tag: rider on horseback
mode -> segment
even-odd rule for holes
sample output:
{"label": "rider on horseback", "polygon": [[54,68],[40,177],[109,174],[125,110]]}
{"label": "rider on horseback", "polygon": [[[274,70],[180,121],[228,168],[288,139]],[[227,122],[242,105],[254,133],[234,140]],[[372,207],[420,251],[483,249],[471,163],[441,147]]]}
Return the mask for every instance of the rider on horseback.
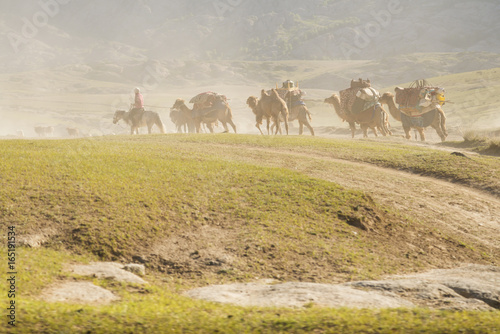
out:
{"label": "rider on horseback", "polygon": [[131,119],[134,124],[138,124],[140,121],[144,112],[144,102],[142,94],[140,92],[139,88],[135,88],[134,90],[135,94],[135,99],[134,104],[131,104],[130,111],[130,113]]}

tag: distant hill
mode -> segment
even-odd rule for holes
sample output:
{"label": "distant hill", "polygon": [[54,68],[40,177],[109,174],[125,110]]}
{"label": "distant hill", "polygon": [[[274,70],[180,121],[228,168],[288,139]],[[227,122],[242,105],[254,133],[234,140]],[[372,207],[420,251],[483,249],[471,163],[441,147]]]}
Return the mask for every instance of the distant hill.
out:
{"label": "distant hill", "polygon": [[0,51],[1,71],[7,72],[69,64],[102,62],[119,65],[133,65],[149,60],[164,61],[170,59],[195,60],[285,60],[379,59],[417,52],[448,52],[481,51],[500,53],[500,21],[500,2],[491,0],[468,1],[464,0],[423,1],[413,2],[405,0],[326,0],[302,1],[194,0],[190,1],[170,0],[117,0],[97,1],[46,0],[29,2],[3,1],[0,5],[0,36],[4,46]]}

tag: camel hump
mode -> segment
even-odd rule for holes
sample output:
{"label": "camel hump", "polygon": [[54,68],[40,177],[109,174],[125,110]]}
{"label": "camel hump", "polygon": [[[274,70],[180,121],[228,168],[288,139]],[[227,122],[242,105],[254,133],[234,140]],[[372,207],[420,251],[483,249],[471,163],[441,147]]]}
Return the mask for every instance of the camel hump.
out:
{"label": "camel hump", "polygon": [[404,88],[400,87],[395,87],[394,91],[395,89],[395,92],[399,92],[404,91]]}

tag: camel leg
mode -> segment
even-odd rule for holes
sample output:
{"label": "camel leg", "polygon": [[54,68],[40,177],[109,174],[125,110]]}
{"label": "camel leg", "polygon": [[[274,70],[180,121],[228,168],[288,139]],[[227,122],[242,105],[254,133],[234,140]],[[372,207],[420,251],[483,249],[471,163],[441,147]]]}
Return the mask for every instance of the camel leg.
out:
{"label": "camel leg", "polygon": [[234,131],[234,133],[237,133],[236,126],[232,120],[230,120],[232,119],[228,120],[229,125],[230,124]]}
{"label": "camel leg", "polygon": [[[307,118],[306,119],[302,121],[302,124],[309,129],[310,132],[313,137],[315,135],[314,132],[314,131],[312,127]],[[301,124],[300,120],[299,123],[300,124]]]}
{"label": "camel leg", "polygon": [[302,135],[303,133],[304,124],[301,122],[299,122],[299,135]]}
{"label": "camel leg", "polygon": [[418,132],[419,132],[421,141],[425,141],[426,139],[424,131],[424,128],[419,128],[421,127],[417,128]]}
{"label": "camel leg", "polygon": [[410,132],[411,128],[404,128],[405,136],[406,139],[408,140],[412,139],[411,138]]}
{"label": "camel leg", "polygon": [[434,128],[441,139],[442,142],[444,142],[446,138],[445,134],[444,133],[439,125],[437,127],[435,124],[431,124],[432,127]]}
{"label": "camel leg", "polygon": [[393,134],[391,130],[390,131],[390,126],[389,119],[387,114],[385,114],[384,122],[384,126],[386,131],[388,135],[392,136]]}
{"label": "camel leg", "polygon": [[263,134],[264,136],[262,129],[261,131],[260,124],[258,123],[256,123],[256,126],[259,130],[262,136]]}
{"label": "camel leg", "polygon": [[285,126],[287,136],[289,134],[289,130],[288,117],[285,117]]}
{"label": "camel leg", "polygon": [[374,126],[372,127],[371,128],[376,138],[377,136],[378,138],[378,132],[376,127]]}
{"label": "camel leg", "polygon": [[352,138],[356,137],[355,136],[356,126],[355,128],[355,123],[353,122],[351,123],[350,121],[349,125],[351,130]]}
{"label": "camel leg", "polygon": [[279,115],[278,117],[274,117],[274,124],[276,127],[275,131],[275,135],[279,134],[278,133],[279,130],[280,134],[282,134],[281,125],[281,123],[279,119]]}
{"label": "camel leg", "polygon": [[208,124],[205,125],[208,127],[208,128],[210,132],[210,133],[214,133],[214,128],[212,123]]}
{"label": "camel leg", "polygon": [[227,133],[229,132],[228,127],[226,122],[222,122],[223,128],[224,128],[224,132],[222,133]]}
{"label": "camel leg", "polygon": [[308,127],[308,129],[309,129],[312,136],[316,136],[315,135],[314,131],[312,127],[309,123],[306,123],[306,127]]}

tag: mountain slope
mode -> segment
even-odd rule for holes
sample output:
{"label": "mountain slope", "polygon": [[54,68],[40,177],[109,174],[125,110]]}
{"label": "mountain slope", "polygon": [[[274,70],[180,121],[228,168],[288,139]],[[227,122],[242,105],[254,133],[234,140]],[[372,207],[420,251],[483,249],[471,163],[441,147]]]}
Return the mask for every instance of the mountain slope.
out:
{"label": "mountain slope", "polygon": [[[2,28],[0,36],[8,47],[1,50],[0,59],[5,66],[3,70],[28,68],[65,63],[103,61],[123,62],[116,49],[117,43],[139,58],[168,59],[174,58],[199,60],[220,59],[272,60],[283,59],[373,59],[415,52],[500,51],[500,45],[498,36],[500,7],[495,1],[434,1],[426,0],[418,2],[369,0],[365,1],[309,1],[305,3],[297,0],[272,2],[258,1],[210,1],[200,0],[187,2],[150,0],[136,1],[125,0],[97,1],[54,1],[22,3],[10,2],[1,4],[0,24]],[[95,48],[109,50],[103,54],[91,52]]]}

